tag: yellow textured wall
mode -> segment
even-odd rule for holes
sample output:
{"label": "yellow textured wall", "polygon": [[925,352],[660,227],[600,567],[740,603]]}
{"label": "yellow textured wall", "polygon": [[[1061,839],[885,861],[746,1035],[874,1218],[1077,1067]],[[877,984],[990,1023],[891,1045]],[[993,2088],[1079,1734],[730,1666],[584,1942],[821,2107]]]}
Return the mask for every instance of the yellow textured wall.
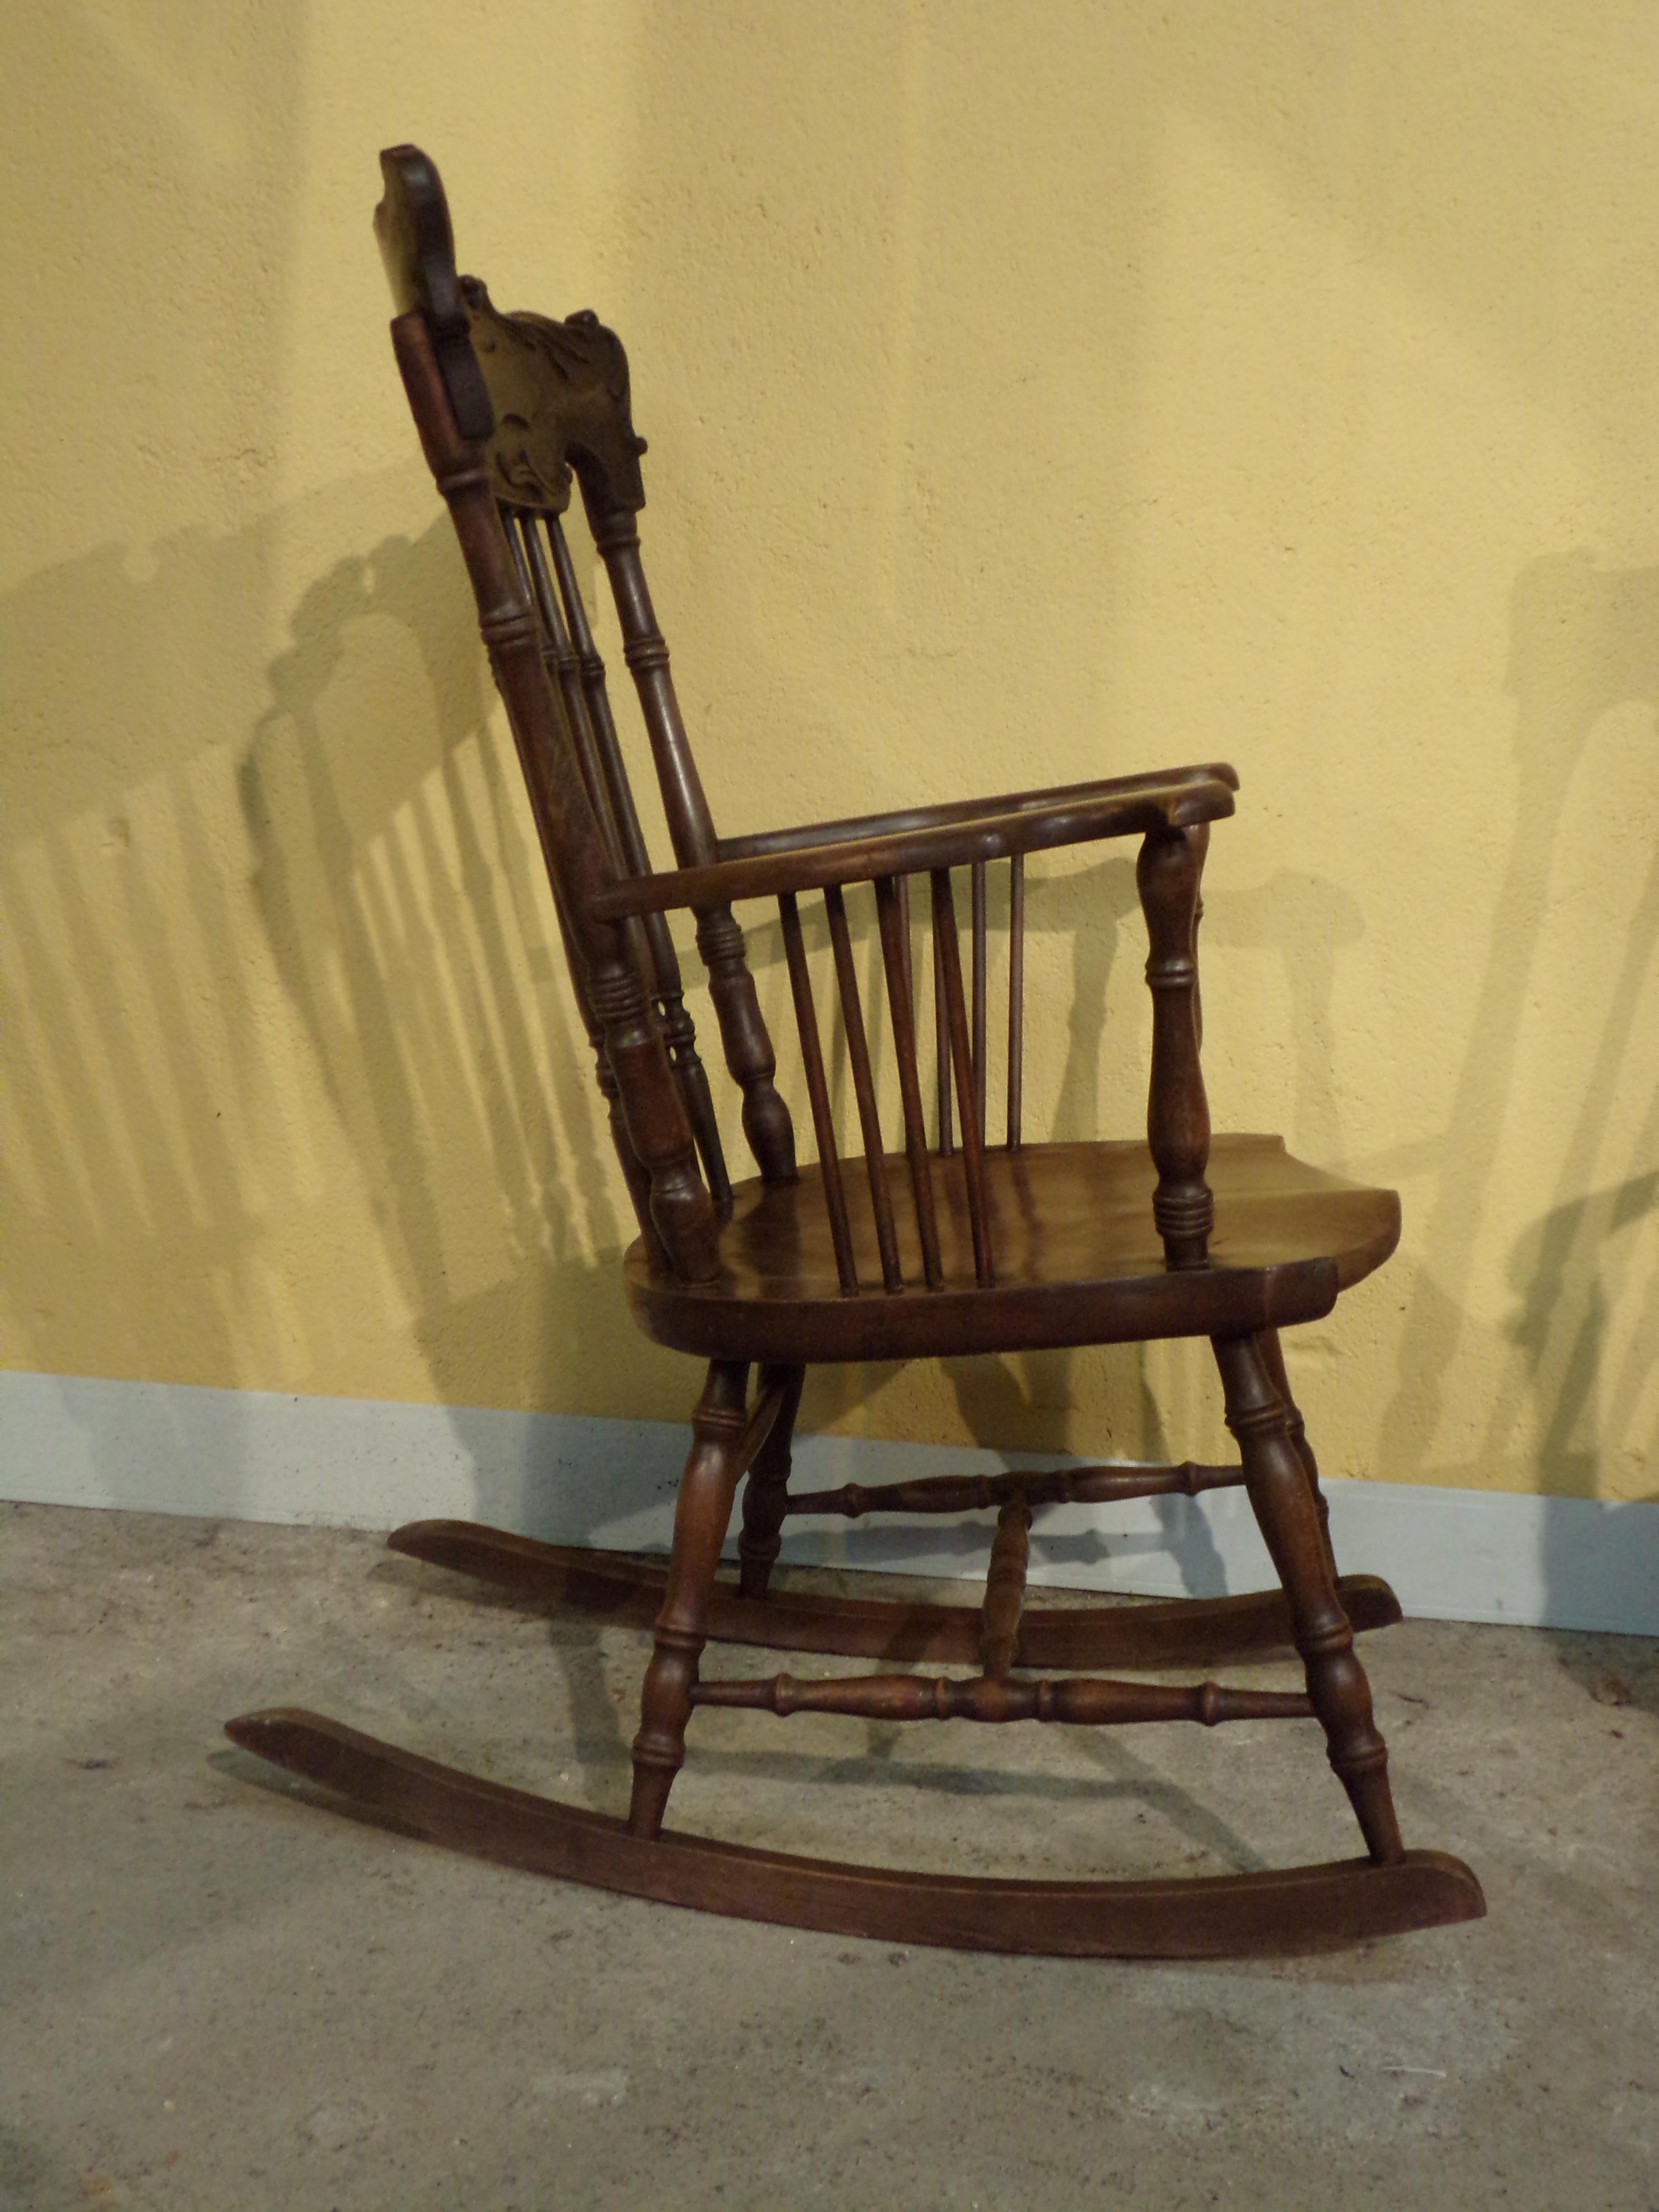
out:
{"label": "yellow textured wall", "polygon": [[[3,457],[3,1346],[9,1366],[292,1390],[680,1417],[693,1376],[628,1330],[615,1266],[628,1214],[592,1097],[459,572],[395,380],[370,222],[380,144],[413,137],[443,169],[462,254],[507,307],[597,307],[628,339],[649,458],[646,553],[722,828],[1223,755],[1243,772],[1239,817],[1216,834],[1206,891],[1206,1070],[1218,1126],[1281,1127],[1306,1156],[1403,1189],[1401,1255],[1291,1349],[1316,1437],[1333,1473],[1629,1498],[1650,1491],[1659,1131],[1659,22],[1647,0],[1396,5],[732,5],[79,2],[8,16]],[[884,1433],[1127,1450],[1213,1441],[1213,1390],[1194,1354],[1085,1355],[828,1377],[808,1416]],[[1066,1135],[1137,1127],[1147,1024],[1129,853],[1112,847],[1048,867],[1032,896],[1030,1121]],[[785,1007],[775,932],[755,941],[766,1004]]]}

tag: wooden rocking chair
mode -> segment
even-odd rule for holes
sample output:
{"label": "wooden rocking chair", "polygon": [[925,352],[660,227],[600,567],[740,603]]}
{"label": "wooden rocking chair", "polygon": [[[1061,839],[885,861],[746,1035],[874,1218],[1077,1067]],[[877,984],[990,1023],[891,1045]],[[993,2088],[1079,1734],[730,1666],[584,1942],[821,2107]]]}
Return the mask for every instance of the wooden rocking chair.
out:
{"label": "wooden rocking chair", "polygon": [[[1401,1617],[1385,1583],[1335,1573],[1315,1462],[1287,1385],[1277,1331],[1320,1316],[1395,1249],[1398,1199],[1302,1165],[1271,1137],[1212,1138],[1200,1069],[1195,936],[1209,824],[1233,812],[1234,772],[1210,764],[732,839],[715,835],[643,575],[635,519],[644,500],[623,346],[590,313],[560,321],[497,312],[480,283],[458,277],[447,208],[432,162],[405,146],[381,155],[386,193],[375,222],[397,307],[392,343],[426,457],[453,516],[521,762],[574,986],[641,1233],[623,1262],[633,1313],[654,1340],[707,1361],[665,1577],[606,1553],[551,1547],[461,1522],[414,1523],[391,1538],[395,1549],[505,1586],[654,1628],[626,1822],[466,1776],[299,1710],[263,1711],[228,1723],[235,1742],[429,1838],[507,1863],[685,1906],[886,1940],[1072,1955],[1212,1955],[1300,1948],[1478,1917],[1486,1908],[1474,1875],[1454,1857],[1403,1849],[1355,1632]],[[1115,1723],[1318,1717],[1368,1856],[1281,1871],[1121,1881],[987,1880],[814,1861],[663,1830],[691,1712],[702,1705],[908,1719]],[[791,1496],[790,1440],[806,1366],[1197,1336],[1212,1340],[1240,1463],[951,1478]],[[1136,833],[1154,1012],[1147,1143],[1025,1143],[1020,1110],[1024,865],[1030,852]],[[1023,1610],[1030,1527],[1042,1506],[1243,1486],[1283,1589],[1217,1600]],[[982,1609],[767,1592],[786,1515],[957,1512],[1000,1507]],[[613,592],[679,867],[652,873],[562,520],[574,478]],[[733,905],[777,902],[818,1158],[799,1163]],[[665,916],[690,909],[757,1177],[730,1179]],[[902,1151],[886,1150],[843,896],[872,884],[902,1099]],[[799,901],[823,894],[864,1155],[839,1156]],[[699,1665],[709,1638],[791,1650],[979,1666],[976,1675],[867,1672],[841,1679],[705,1680]],[[987,866],[1012,872],[1006,1142],[987,1139]],[[1305,1664],[1306,1694],[1129,1682],[1081,1669],[1167,1668],[1293,1645]],[[936,1142],[925,1135],[907,890],[919,878],[931,899],[939,1062]],[[715,1578],[736,1492],[745,1476],[738,1587]],[[971,976],[963,978],[952,872],[970,884]]]}

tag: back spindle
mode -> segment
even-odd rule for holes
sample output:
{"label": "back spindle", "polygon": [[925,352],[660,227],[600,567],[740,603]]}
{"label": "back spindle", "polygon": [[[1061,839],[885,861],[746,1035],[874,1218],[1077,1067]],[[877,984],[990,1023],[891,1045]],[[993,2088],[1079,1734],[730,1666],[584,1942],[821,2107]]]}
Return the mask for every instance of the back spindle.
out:
{"label": "back spindle", "polygon": [[820,1156],[820,1167],[841,1291],[845,1295],[855,1295],[859,1286],[811,985],[795,894],[785,893],[780,896],[780,915],[810,1102]]}
{"label": "back spindle", "polygon": [[[650,863],[610,714],[603,675],[566,551],[556,589],[534,515],[526,512],[507,521],[507,534],[526,586],[541,615],[544,655],[562,697],[579,766],[613,866],[620,876],[647,873]],[[722,1208],[730,1201],[731,1186],[705,1067],[696,1049],[695,1025],[684,1004],[684,982],[665,915],[644,916],[642,933],[629,933],[647,989],[657,1004],[662,1030],[714,1203]],[[597,684],[591,684],[574,637],[582,637],[597,671]],[[564,541],[556,517],[549,524],[556,560]]]}
{"label": "back spindle", "polygon": [[1024,899],[1024,854],[1016,854],[1011,857],[1007,1076],[1007,1146],[1011,1152],[1020,1148],[1022,1110]]}
{"label": "back spindle", "polygon": [[927,1287],[941,1289],[944,1279],[918,1072],[912,998],[907,959],[904,916],[898,882],[890,876],[876,881],[878,923],[904,1118],[906,1148]]}
{"label": "back spindle", "polygon": [[528,594],[534,598],[542,622],[544,657],[562,698],[580,770],[614,866],[619,872],[641,872],[639,864],[628,859],[619,834],[614,793],[604,770],[580,684],[580,672],[557,600],[533,514],[503,510],[503,521]]}
{"label": "back spindle", "polygon": [[[582,478],[593,539],[607,568],[629,667],[645,720],[677,861],[683,867],[709,864],[720,856],[711,815],[686,733],[670,670],[668,647],[658,626],[644,573],[634,513],[626,506],[599,507]],[[707,909],[697,915],[696,942],[706,967],[729,1071],[743,1092],[743,1127],[764,1181],[791,1182],[796,1175],[793,1128],[787,1109],[775,1087],[776,1062],[747,963],[744,935],[727,905]]]}
{"label": "back spindle", "polygon": [[630,872],[643,874],[650,870],[646,845],[622,755],[607,690],[605,665],[597,649],[560,519],[549,517],[548,534],[558,587],[566,616],[595,746],[611,799],[624,860]]}
{"label": "back spindle", "polygon": [[885,1290],[900,1291],[902,1282],[890,1196],[888,1190],[881,1132],[856,972],[842,889],[831,884],[824,895],[850,1064],[852,1068]]}
{"label": "back spindle", "polygon": [[985,1286],[994,1281],[993,1248],[982,1146],[975,1103],[975,1073],[963,984],[953,896],[949,869],[933,872],[932,883],[935,944],[944,979],[951,1064],[954,1066],[957,1093],[961,1108],[962,1146],[976,1281]]}
{"label": "back spindle", "polygon": [[945,975],[944,946],[935,922],[933,951],[937,1107],[938,1148],[940,1157],[950,1157],[954,1152],[950,1060],[949,1012]]}
{"label": "back spindle", "polygon": [[974,1075],[973,1107],[981,1146],[984,1145],[987,1132],[988,1041],[988,908],[986,863],[975,862],[971,868],[972,994],[972,1045]]}

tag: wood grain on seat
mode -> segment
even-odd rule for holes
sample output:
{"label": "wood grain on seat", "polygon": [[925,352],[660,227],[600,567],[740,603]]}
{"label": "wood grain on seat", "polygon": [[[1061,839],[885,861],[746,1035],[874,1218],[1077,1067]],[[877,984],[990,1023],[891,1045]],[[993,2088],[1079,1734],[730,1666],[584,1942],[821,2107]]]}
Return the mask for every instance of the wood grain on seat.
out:
{"label": "wood grain on seat", "polygon": [[1217,1207],[1208,1266],[1200,1270],[1170,1270],[1151,1207],[1158,1172],[1146,1144],[1105,1141],[989,1150],[982,1156],[997,1255],[995,1284],[977,1288],[963,1154],[931,1162],[945,1287],[927,1291],[902,1155],[885,1160],[906,1289],[884,1291],[874,1215],[862,1163],[844,1162],[846,1204],[860,1292],[842,1295],[816,1163],[793,1185],[739,1184],[719,1240],[720,1273],[708,1284],[689,1285],[650,1268],[642,1241],[627,1256],[627,1291],[637,1319],[657,1341],[708,1357],[860,1359],[1142,1340],[1154,1334],[1212,1334],[1315,1319],[1392,1253],[1401,1230],[1397,1194],[1355,1185],[1292,1158],[1279,1136],[1226,1135],[1212,1139],[1207,1170]]}

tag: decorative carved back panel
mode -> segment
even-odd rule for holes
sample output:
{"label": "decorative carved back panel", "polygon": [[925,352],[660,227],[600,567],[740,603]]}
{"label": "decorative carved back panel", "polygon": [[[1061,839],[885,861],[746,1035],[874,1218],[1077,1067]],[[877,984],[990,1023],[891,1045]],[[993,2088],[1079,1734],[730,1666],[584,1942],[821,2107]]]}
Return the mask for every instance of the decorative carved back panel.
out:
{"label": "decorative carved back panel", "polygon": [[638,512],[646,501],[639,461],[647,445],[632,428],[628,362],[622,343],[590,310],[580,311],[562,322],[528,313],[503,314],[495,307],[481,279],[463,276],[459,284],[473,349],[496,417],[489,447],[498,498],[550,515],[563,515],[569,504],[573,468],[579,471],[591,513]]}

